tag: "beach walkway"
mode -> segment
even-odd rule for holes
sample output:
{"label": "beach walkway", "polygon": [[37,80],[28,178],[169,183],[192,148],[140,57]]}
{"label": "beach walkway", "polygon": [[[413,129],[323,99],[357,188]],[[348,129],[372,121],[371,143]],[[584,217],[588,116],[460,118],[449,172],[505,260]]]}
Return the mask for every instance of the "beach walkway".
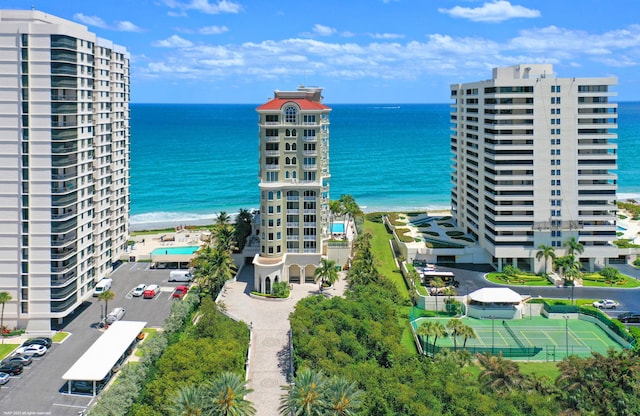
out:
{"label": "beach walkway", "polygon": [[[245,266],[234,282],[228,282],[218,301],[232,318],[246,322],[252,329],[247,375],[249,388],[255,390],[246,398],[256,406],[257,416],[277,416],[280,398],[283,393],[281,387],[287,384],[287,375],[290,370],[289,337],[290,324],[289,316],[298,301],[306,296],[319,294],[317,284],[293,284],[293,289],[289,298],[285,300],[260,299],[251,297],[250,293],[253,288],[253,266]],[[343,296],[346,286],[345,273],[341,271],[339,281],[330,289],[324,291],[325,296]]]}

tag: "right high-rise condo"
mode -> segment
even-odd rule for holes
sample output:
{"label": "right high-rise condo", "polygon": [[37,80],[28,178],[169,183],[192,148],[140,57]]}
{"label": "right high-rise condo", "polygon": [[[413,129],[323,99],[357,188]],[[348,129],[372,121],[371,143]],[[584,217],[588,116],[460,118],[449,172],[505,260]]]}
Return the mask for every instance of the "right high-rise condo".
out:
{"label": "right high-rise condo", "polygon": [[575,239],[584,250],[573,253],[586,270],[607,266],[609,258],[618,257],[618,249],[611,243],[616,239],[617,139],[617,104],[611,101],[616,78],[556,78],[551,64],[522,64],[503,68],[493,68],[493,79],[463,84],[451,84],[452,109],[451,113],[452,185],[451,191],[452,213],[460,229],[475,236],[481,246],[492,258],[493,265],[499,270],[509,264],[523,269],[543,273],[546,262],[544,256],[537,255],[542,245],[555,248],[555,256],[563,256],[571,251],[567,242]]}

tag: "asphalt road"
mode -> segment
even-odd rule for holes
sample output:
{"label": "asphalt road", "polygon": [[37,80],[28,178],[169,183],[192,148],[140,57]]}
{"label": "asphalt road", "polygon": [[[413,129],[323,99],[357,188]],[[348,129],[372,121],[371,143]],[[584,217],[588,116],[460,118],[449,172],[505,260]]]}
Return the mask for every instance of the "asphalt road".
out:
{"label": "asphalt road", "polygon": [[[95,342],[102,333],[97,326],[104,308],[104,303],[93,297],[63,323],[59,329],[72,333],[62,344],[54,344],[44,357],[35,359],[31,366],[26,367],[22,375],[14,377],[0,389],[0,415],[32,415],[77,416],[78,412],[86,408],[94,398],[89,396],[61,393],[66,386],[62,376],[89,347]],[[127,310],[123,320],[142,321],[147,322],[147,327],[160,327],[169,314],[172,302],[172,290],[181,283],[168,283],[169,270],[148,270],[148,263],[124,263],[112,274],[113,284],[111,290],[117,295],[108,305],[109,311],[116,307],[122,307]],[[153,299],[134,298],[128,293],[140,283],[150,284],[155,283],[161,285],[161,293]]]}
{"label": "asphalt road", "polygon": [[[572,288],[548,286],[544,287],[532,286],[512,286],[495,284],[486,280],[482,274],[494,270],[487,265],[461,265],[455,268],[438,266],[438,270],[454,272],[460,284],[457,290],[459,295],[466,295],[484,287],[508,287],[522,295],[530,295],[534,297],[554,298],[571,300],[572,294]],[[607,314],[614,317],[623,312],[640,310],[640,288],[636,289],[581,287],[574,287],[573,292],[573,298],[600,299],[613,299],[619,302],[620,306],[615,310],[605,310]],[[640,271],[628,265],[615,265],[623,274],[631,276],[637,279],[640,278]]]}

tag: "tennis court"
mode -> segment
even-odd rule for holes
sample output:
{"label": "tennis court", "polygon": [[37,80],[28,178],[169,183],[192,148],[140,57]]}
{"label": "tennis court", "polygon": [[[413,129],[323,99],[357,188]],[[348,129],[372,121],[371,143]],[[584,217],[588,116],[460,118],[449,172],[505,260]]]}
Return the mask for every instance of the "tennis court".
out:
{"label": "tennis court", "polygon": [[[621,351],[623,347],[596,324],[587,321],[576,319],[548,319],[544,317],[535,317],[531,319],[509,320],[504,321],[500,319],[485,320],[466,317],[461,319],[464,324],[473,328],[476,338],[467,338],[466,347],[471,352],[491,352],[495,354],[502,352],[505,357],[522,358],[533,360],[539,360],[552,361],[561,359],[568,355],[588,356],[593,352],[604,354],[611,348]],[[435,348],[436,352],[442,348],[454,348],[454,338],[449,335],[444,337],[439,337]],[[414,328],[418,328],[419,324],[427,320],[437,321],[446,326],[448,319],[420,318],[414,322]],[[462,346],[465,338],[458,336],[456,340],[458,348]],[[428,341],[433,344],[433,337]]]}

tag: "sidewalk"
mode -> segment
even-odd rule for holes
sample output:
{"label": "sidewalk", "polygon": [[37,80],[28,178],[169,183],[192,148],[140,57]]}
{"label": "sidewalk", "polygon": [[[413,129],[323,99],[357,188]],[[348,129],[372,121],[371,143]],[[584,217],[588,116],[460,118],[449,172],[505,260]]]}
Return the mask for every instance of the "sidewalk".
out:
{"label": "sidewalk", "polygon": [[[288,334],[290,329],[289,316],[298,301],[306,296],[319,294],[317,284],[293,284],[293,289],[289,298],[285,300],[255,299],[249,296],[253,283],[253,267],[247,265],[239,275],[237,281],[228,283],[219,300],[225,306],[227,314],[250,325],[252,329],[247,375],[249,388],[255,390],[246,397],[256,406],[257,416],[277,416],[282,391],[280,387],[286,385],[290,364]],[[342,296],[347,285],[342,272],[339,281],[330,289],[324,291],[325,296]]]}

